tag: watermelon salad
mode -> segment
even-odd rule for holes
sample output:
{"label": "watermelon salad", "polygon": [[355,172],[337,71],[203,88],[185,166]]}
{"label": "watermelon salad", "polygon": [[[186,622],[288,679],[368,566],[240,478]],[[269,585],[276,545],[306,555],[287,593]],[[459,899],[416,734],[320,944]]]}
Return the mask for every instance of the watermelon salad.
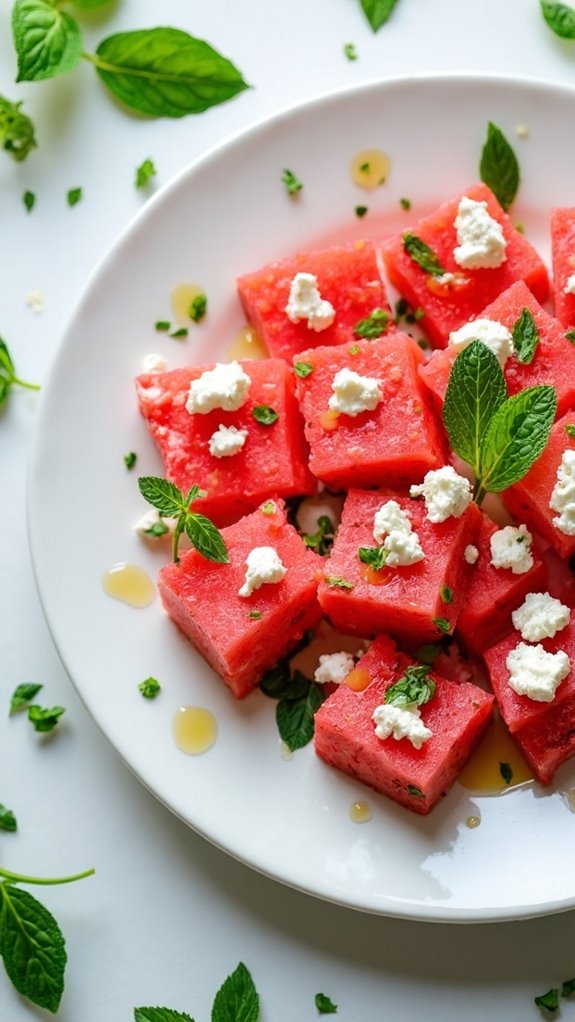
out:
{"label": "watermelon salad", "polygon": [[[186,500],[176,532],[188,531],[193,546],[160,570],[159,589],[165,610],[238,700],[259,687],[279,700],[277,716],[297,710],[304,734],[290,735],[293,749],[312,737],[320,759],[417,813],[426,815],[451,786],[498,711],[538,781],[547,786],[559,766],[575,752],[575,578],[571,566],[575,541],[575,209],[555,209],[551,217],[554,315],[544,307],[552,291],[544,262],[483,182],[451,198],[399,235],[299,253],[238,278],[239,301],[270,357],[168,370],[158,358],[135,380],[140,411],[162,456],[167,482]],[[289,664],[323,620],[346,637],[338,651],[321,655],[309,678]],[[395,310],[408,311],[407,322],[389,306],[386,277],[402,297]],[[151,535],[167,531],[166,507],[157,501],[159,527]],[[406,329],[415,319],[424,336],[417,341]],[[312,529],[300,525],[319,506]]]}

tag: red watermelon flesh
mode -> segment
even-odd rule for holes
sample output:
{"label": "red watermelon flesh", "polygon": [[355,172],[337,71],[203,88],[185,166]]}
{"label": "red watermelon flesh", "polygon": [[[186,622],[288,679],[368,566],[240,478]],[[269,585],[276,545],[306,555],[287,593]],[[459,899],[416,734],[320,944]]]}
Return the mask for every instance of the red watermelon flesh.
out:
{"label": "red watermelon flesh", "polygon": [[[229,687],[236,698],[242,698],[256,687],[264,673],[293,648],[306,630],[316,625],[322,616],[316,596],[322,560],[306,547],[293,527],[287,523],[281,502],[265,502],[262,508],[222,531],[231,563],[221,564],[209,561],[193,549],[183,555],[179,564],[171,563],[162,569],[159,576],[159,590],[165,610]],[[250,551],[257,546],[272,546],[288,571],[281,582],[263,585],[248,597],[239,597],[238,592],[245,580],[246,559]]]}
{"label": "red watermelon flesh", "polygon": [[470,756],[491,716],[493,697],[469,682],[453,683],[431,671],[430,676],[437,686],[433,697],[421,707],[421,718],[434,734],[418,751],[408,739],[376,738],[372,714],[375,708],[384,702],[386,690],[398,680],[413,660],[398,652],[387,637],[375,641],[359,663],[372,679],[370,685],[361,692],[354,691],[343,682],[315,714],[315,748],[318,755],[330,765],[368,785],[418,814],[426,815],[447,791]]}
{"label": "red watermelon flesh", "polygon": [[[313,346],[339,345],[353,339],[355,327],[378,307],[389,312],[389,331],[394,330],[393,319],[379,271],[374,242],[361,240],[349,245],[333,247],[324,250],[298,253],[294,257],[269,264],[257,272],[240,277],[237,282],[239,295],[249,322],[266,344],[271,355],[283,358],[290,362],[297,353]],[[293,278],[299,272],[311,273],[316,276],[321,297],[332,304],[336,313],[333,325],[319,332],[310,329],[306,321],[291,323],[285,311]]]}
{"label": "red watermelon flesh", "polygon": [[[434,345],[441,348],[446,346],[450,333],[480,314],[481,310],[517,280],[523,280],[539,301],[544,302],[549,294],[548,276],[543,262],[526,238],[516,229],[487,186],[480,183],[473,186],[444,203],[434,212],[417,222],[410,231],[431,247],[446,272],[455,274],[455,280],[445,284],[422,269],[405,250],[403,244],[403,233],[384,243],[383,255],[389,277],[392,283],[414,308],[421,307],[425,312],[423,323]],[[506,260],[499,268],[464,270],[454,261],[453,251],[457,244],[454,222],[462,196],[479,201],[487,201],[489,215],[501,223],[506,241]]]}
{"label": "red watermelon flesh", "polygon": [[569,278],[575,274],[575,208],[554,208],[551,215],[551,229],[553,272],[553,294],[556,318],[567,328],[575,326],[575,293],[565,293],[565,287]]}

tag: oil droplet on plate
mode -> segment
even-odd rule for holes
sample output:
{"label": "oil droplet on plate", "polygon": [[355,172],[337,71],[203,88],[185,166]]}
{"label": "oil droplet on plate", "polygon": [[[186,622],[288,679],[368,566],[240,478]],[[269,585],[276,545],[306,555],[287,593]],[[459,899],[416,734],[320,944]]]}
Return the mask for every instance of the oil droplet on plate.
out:
{"label": "oil droplet on plate", "polygon": [[135,565],[120,562],[105,572],[102,579],[103,588],[107,595],[134,608],[140,609],[149,605],[155,597],[155,586],[150,577],[145,570]]}
{"label": "oil droplet on plate", "polygon": [[363,800],[359,800],[354,802],[350,808],[349,815],[351,820],[356,823],[361,823],[368,822],[372,817],[371,810],[369,804]]}
{"label": "oil droplet on plate", "polygon": [[192,283],[179,283],[172,288],[171,295],[171,302],[174,316],[180,326],[187,326],[191,323],[190,306],[195,298],[204,293],[204,289],[200,286]]}
{"label": "oil droplet on plate", "polygon": [[367,149],[356,154],[351,161],[350,172],[353,182],[364,189],[371,190],[385,183],[389,176],[391,162],[387,153],[378,149]]}
{"label": "oil droplet on plate", "polygon": [[214,744],[217,734],[217,726],[216,719],[210,711],[202,707],[190,706],[179,707],[174,716],[172,722],[172,733],[175,743],[179,749],[189,755],[199,755],[206,751]]}
{"label": "oil droplet on plate", "polygon": [[481,817],[476,815],[471,815],[466,818],[465,823],[466,827],[470,829],[476,829],[480,825],[481,821]]}
{"label": "oil droplet on plate", "polygon": [[226,353],[226,357],[227,361],[238,360],[261,359],[269,358],[269,353],[263,340],[251,326],[245,325],[238,333]]}
{"label": "oil droplet on plate", "polygon": [[466,789],[483,794],[496,794],[516,787],[534,779],[533,773],[525,761],[518,747],[509,734],[499,715],[496,715],[490,724],[478,747],[467,764],[460,773],[458,780]]}

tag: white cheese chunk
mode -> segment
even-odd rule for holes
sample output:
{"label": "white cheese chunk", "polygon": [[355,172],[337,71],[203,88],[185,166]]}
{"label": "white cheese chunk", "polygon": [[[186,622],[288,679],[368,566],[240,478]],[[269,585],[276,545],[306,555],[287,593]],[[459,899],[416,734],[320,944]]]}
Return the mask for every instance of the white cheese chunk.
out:
{"label": "white cheese chunk", "polygon": [[479,557],[479,551],[477,547],[471,544],[465,547],[464,554],[464,558],[467,563],[472,565],[476,563]]}
{"label": "white cheese chunk", "polygon": [[315,682],[320,684],[331,683],[340,684],[355,667],[355,662],[353,656],[349,653],[343,651],[330,654],[322,654],[319,658],[319,664],[314,673],[314,678]]}
{"label": "white cheese chunk", "polygon": [[408,566],[422,560],[425,555],[421,547],[418,533],[413,530],[410,519],[395,500],[389,500],[379,508],[374,515],[373,532],[374,538],[378,544],[383,544],[384,549],[387,553],[386,565],[391,567]]}
{"label": "white cheese chunk", "polygon": [[575,294],[575,273],[570,275],[566,282],[564,289],[564,294]]}
{"label": "white cheese chunk", "polygon": [[375,513],[373,527],[373,536],[377,543],[381,544],[387,534],[394,530],[401,531],[408,533],[412,531],[412,524],[410,519],[407,514],[403,511],[397,501],[390,499],[382,505]]}
{"label": "white cheese chunk", "polygon": [[459,517],[464,513],[472,499],[472,490],[469,481],[454,470],[452,466],[444,466],[439,469],[427,472],[421,485],[410,486],[410,497],[417,497],[423,495],[426,506],[426,516],[432,523],[439,523],[445,521],[449,516]]}
{"label": "white cheese chunk", "polygon": [[487,213],[487,203],[483,201],[476,201],[464,195],[459,203],[457,215],[454,224],[456,230],[458,244],[453,253],[455,261],[464,269],[497,268],[506,260],[506,243],[501,224]]}
{"label": "white cheese chunk", "polygon": [[302,320],[306,320],[308,328],[316,332],[320,332],[331,326],[335,318],[335,310],[329,301],[322,299],[318,287],[317,277],[309,273],[301,272],[296,274],[291,282],[288,302],[285,308],[286,315],[291,322],[296,324]]}
{"label": "white cheese chunk", "polygon": [[545,638],[553,638],[557,632],[566,627],[570,619],[570,609],[548,593],[528,593],[522,605],[511,614],[514,627],[520,632],[523,639],[530,642],[537,642]]}
{"label": "white cheese chunk", "polygon": [[381,401],[383,396],[379,381],[367,376],[363,376],[352,370],[344,368],[336,373],[332,385],[333,394],[328,401],[328,407],[332,410],[354,417],[366,411],[373,411]]}
{"label": "white cheese chunk", "polygon": [[196,379],[191,382],[185,409],[191,414],[195,413],[206,414],[215,409],[222,409],[228,411],[234,411],[240,408],[247,400],[251,384],[251,379],[236,360],[229,363],[217,363],[213,369],[207,370]]}
{"label": "white cheese chunk", "polygon": [[142,359],[142,371],[145,373],[155,373],[164,372],[167,368],[167,360],[162,355],[155,353],[149,353]]}
{"label": "white cheese chunk", "polygon": [[[155,541],[163,539],[166,537],[171,538],[176,526],[176,519],[163,518],[158,510],[154,508],[149,508],[133,526],[134,531],[142,538]],[[160,531],[158,535],[154,533],[154,527],[160,525],[164,526],[166,530],[165,532]]]}
{"label": "white cheese chunk", "polygon": [[372,715],[372,719],[376,725],[375,730],[376,737],[382,740],[392,737],[397,741],[407,737],[415,749],[421,749],[422,745],[432,737],[432,731],[426,727],[421,718],[419,708],[407,708],[399,707],[389,703],[385,703],[376,707]]}
{"label": "white cheese chunk", "polygon": [[489,348],[497,358],[503,369],[507,360],[513,353],[514,349],[512,335],[506,327],[497,321],[486,318],[481,318],[465,324],[460,328],[449,335],[449,346],[459,352],[463,350],[474,340],[479,340]]}
{"label": "white cheese chunk", "polygon": [[209,451],[212,456],[218,458],[229,457],[238,453],[243,447],[246,441],[248,434],[248,430],[243,428],[239,429],[233,426],[227,426],[220,424],[209,440]]}
{"label": "white cheese chunk", "polygon": [[558,517],[553,518],[553,525],[567,535],[575,535],[575,450],[566,450],[563,454],[562,459],[557,471],[557,481],[552,492],[549,504],[550,508],[558,513]]}
{"label": "white cheese chunk", "polygon": [[570,664],[567,654],[561,650],[554,653],[547,652],[540,644],[533,646],[521,642],[507,655],[506,666],[510,673],[509,685],[517,694],[527,696],[534,701],[543,702],[552,702],[559,685],[569,672]]}
{"label": "white cheese chunk", "polygon": [[530,570],[533,566],[533,557],[531,552],[532,536],[523,523],[518,527],[506,526],[496,531],[490,538],[491,558],[491,564],[497,568],[510,569],[513,574],[522,574]]}
{"label": "white cheese chunk", "polygon": [[237,594],[242,597],[248,597],[264,584],[272,584],[280,582],[286,575],[287,569],[283,564],[276,550],[270,546],[254,547],[247,556],[246,565],[245,581]]}
{"label": "white cheese chunk", "polygon": [[36,315],[38,315],[42,313],[44,309],[45,299],[45,295],[43,291],[39,289],[35,289],[27,293],[25,301],[29,309]]}

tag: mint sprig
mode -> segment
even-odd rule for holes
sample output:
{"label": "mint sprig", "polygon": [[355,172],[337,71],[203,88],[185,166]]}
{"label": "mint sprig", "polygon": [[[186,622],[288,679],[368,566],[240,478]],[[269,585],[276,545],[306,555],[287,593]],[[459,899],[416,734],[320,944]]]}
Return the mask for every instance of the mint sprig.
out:
{"label": "mint sprig", "polygon": [[493,123],[489,121],[486,140],[483,147],[480,162],[480,178],[489,187],[496,197],[504,210],[508,210],[517,194],[520,182],[520,174],[518,161],[512,148],[501,130]]}
{"label": "mint sprig", "polygon": [[555,34],[562,38],[570,40],[575,39],[575,10],[571,7],[559,2],[552,2],[552,0],[541,0],[541,9],[543,17],[550,28]]}
{"label": "mint sprig", "polygon": [[540,338],[534,319],[530,311],[526,308],[524,308],[515,323],[512,332],[513,344],[516,356],[519,361],[524,364],[531,364],[533,360]]}
{"label": "mint sprig", "polygon": [[399,0],[360,0],[361,6],[373,31],[377,32],[381,27],[390,17],[398,1]]}
{"label": "mint sprig", "polygon": [[159,511],[162,517],[177,519],[173,539],[173,561],[179,563],[178,549],[181,536],[185,532],[194,548],[208,560],[219,563],[228,563],[229,559],[226,546],[221,534],[214,524],[204,515],[190,511],[190,505],[197,499],[206,495],[196,484],[192,486],[186,495],[174,484],[162,477],[139,477],[138,483],[141,494],[148,502]]}
{"label": "mint sprig", "polygon": [[426,665],[409,666],[402,676],[391,686],[385,692],[385,702],[399,707],[417,706],[425,705],[433,696],[436,688],[435,682],[428,677],[430,667]]}

